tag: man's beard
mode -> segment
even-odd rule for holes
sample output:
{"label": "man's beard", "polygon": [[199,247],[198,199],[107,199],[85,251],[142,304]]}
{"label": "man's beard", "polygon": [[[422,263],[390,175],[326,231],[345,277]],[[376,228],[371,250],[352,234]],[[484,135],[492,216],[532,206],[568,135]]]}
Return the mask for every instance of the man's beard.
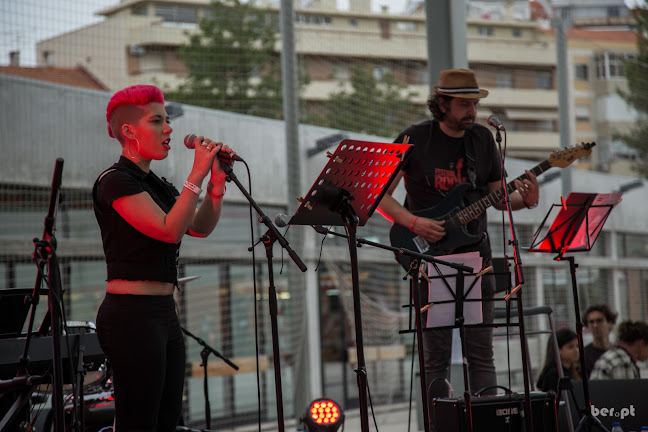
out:
{"label": "man's beard", "polygon": [[[453,129],[460,131],[463,130],[470,130],[473,128],[474,122],[475,119],[470,117],[464,117],[458,121],[452,120],[453,125]],[[466,120],[470,120],[470,123],[466,122]]]}
{"label": "man's beard", "polygon": [[470,123],[465,123],[461,122],[460,124],[460,128],[463,130],[470,130],[472,129],[474,124],[474,120]]}

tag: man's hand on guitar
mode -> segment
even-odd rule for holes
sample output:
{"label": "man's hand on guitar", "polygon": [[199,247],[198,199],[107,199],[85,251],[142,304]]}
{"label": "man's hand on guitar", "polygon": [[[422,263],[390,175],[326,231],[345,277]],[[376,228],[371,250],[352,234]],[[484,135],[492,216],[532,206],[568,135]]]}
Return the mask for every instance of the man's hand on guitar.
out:
{"label": "man's hand on guitar", "polygon": [[440,221],[428,218],[415,216],[411,225],[410,230],[419,236],[431,243],[435,243],[445,236],[446,232],[443,226],[446,221]]}
{"label": "man's hand on guitar", "polygon": [[529,170],[525,171],[527,178],[521,181],[517,179],[515,181],[515,185],[516,189],[519,193],[523,200],[524,205],[528,208],[533,208],[538,204],[539,198],[539,188],[536,176],[532,174]]}

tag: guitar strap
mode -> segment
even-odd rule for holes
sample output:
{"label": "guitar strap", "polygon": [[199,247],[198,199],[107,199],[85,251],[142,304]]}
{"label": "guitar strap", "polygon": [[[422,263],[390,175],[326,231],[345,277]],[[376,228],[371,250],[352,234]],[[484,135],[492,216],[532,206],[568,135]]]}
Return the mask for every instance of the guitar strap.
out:
{"label": "guitar strap", "polygon": [[464,144],[466,160],[466,165],[469,182],[470,182],[473,188],[476,188],[476,177],[475,158],[474,145],[471,134],[472,135],[470,130],[465,130],[464,137]]}

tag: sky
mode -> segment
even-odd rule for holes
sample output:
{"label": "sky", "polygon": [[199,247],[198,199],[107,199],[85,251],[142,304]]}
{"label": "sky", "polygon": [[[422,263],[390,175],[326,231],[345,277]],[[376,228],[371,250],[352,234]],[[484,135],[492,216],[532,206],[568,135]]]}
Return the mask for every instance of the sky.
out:
{"label": "sky", "polygon": [[[119,3],[119,0],[0,0],[0,65],[7,65],[9,61],[9,52],[14,51],[20,51],[20,63],[24,66],[32,66],[36,65],[35,48],[36,42],[63,33],[98,22],[103,18],[94,15],[95,12]],[[391,12],[401,12],[405,7],[407,0],[371,0],[371,11],[379,12],[382,5],[388,5]],[[349,0],[336,0],[339,9],[348,9]],[[631,5],[645,0],[626,0],[627,4]]]}

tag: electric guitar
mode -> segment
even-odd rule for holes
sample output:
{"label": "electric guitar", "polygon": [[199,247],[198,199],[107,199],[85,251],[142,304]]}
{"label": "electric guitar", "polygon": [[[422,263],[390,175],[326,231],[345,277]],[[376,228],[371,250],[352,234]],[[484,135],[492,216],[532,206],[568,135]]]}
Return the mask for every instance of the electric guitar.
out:
{"label": "electric guitar", "polygon": [[[451,190],[442,202],[433,207],[411,212],[416,216],[428,218],[445,222],[446,235],[439,242],[431,244],[402,225],[394,223],[390,231],[390,242],[392,246],[401,249],[406,249],[424,254],[435,256],[451,254],[460,247],[477,243],[484,239],[485,233],[472,234],[468,232],[466,225],[484,212],[487,208],[503,199],[504,191],[502,187],[471,204],[466,206],[463,197],[472,187],[470,183],[462,183]],[[559,151],[554,151],[547,159],[530,170],[536,177],[553,167],[565,168],[581,157],[590,155],[596,143],[592,142]],[[396,259],[405,269],[409,268],[411,258],[396,252]],[[514,180],[506,185],[507,192],[511,193],[515,191]],[[515,179],[520,181],[528,178],[525,173]]]}

